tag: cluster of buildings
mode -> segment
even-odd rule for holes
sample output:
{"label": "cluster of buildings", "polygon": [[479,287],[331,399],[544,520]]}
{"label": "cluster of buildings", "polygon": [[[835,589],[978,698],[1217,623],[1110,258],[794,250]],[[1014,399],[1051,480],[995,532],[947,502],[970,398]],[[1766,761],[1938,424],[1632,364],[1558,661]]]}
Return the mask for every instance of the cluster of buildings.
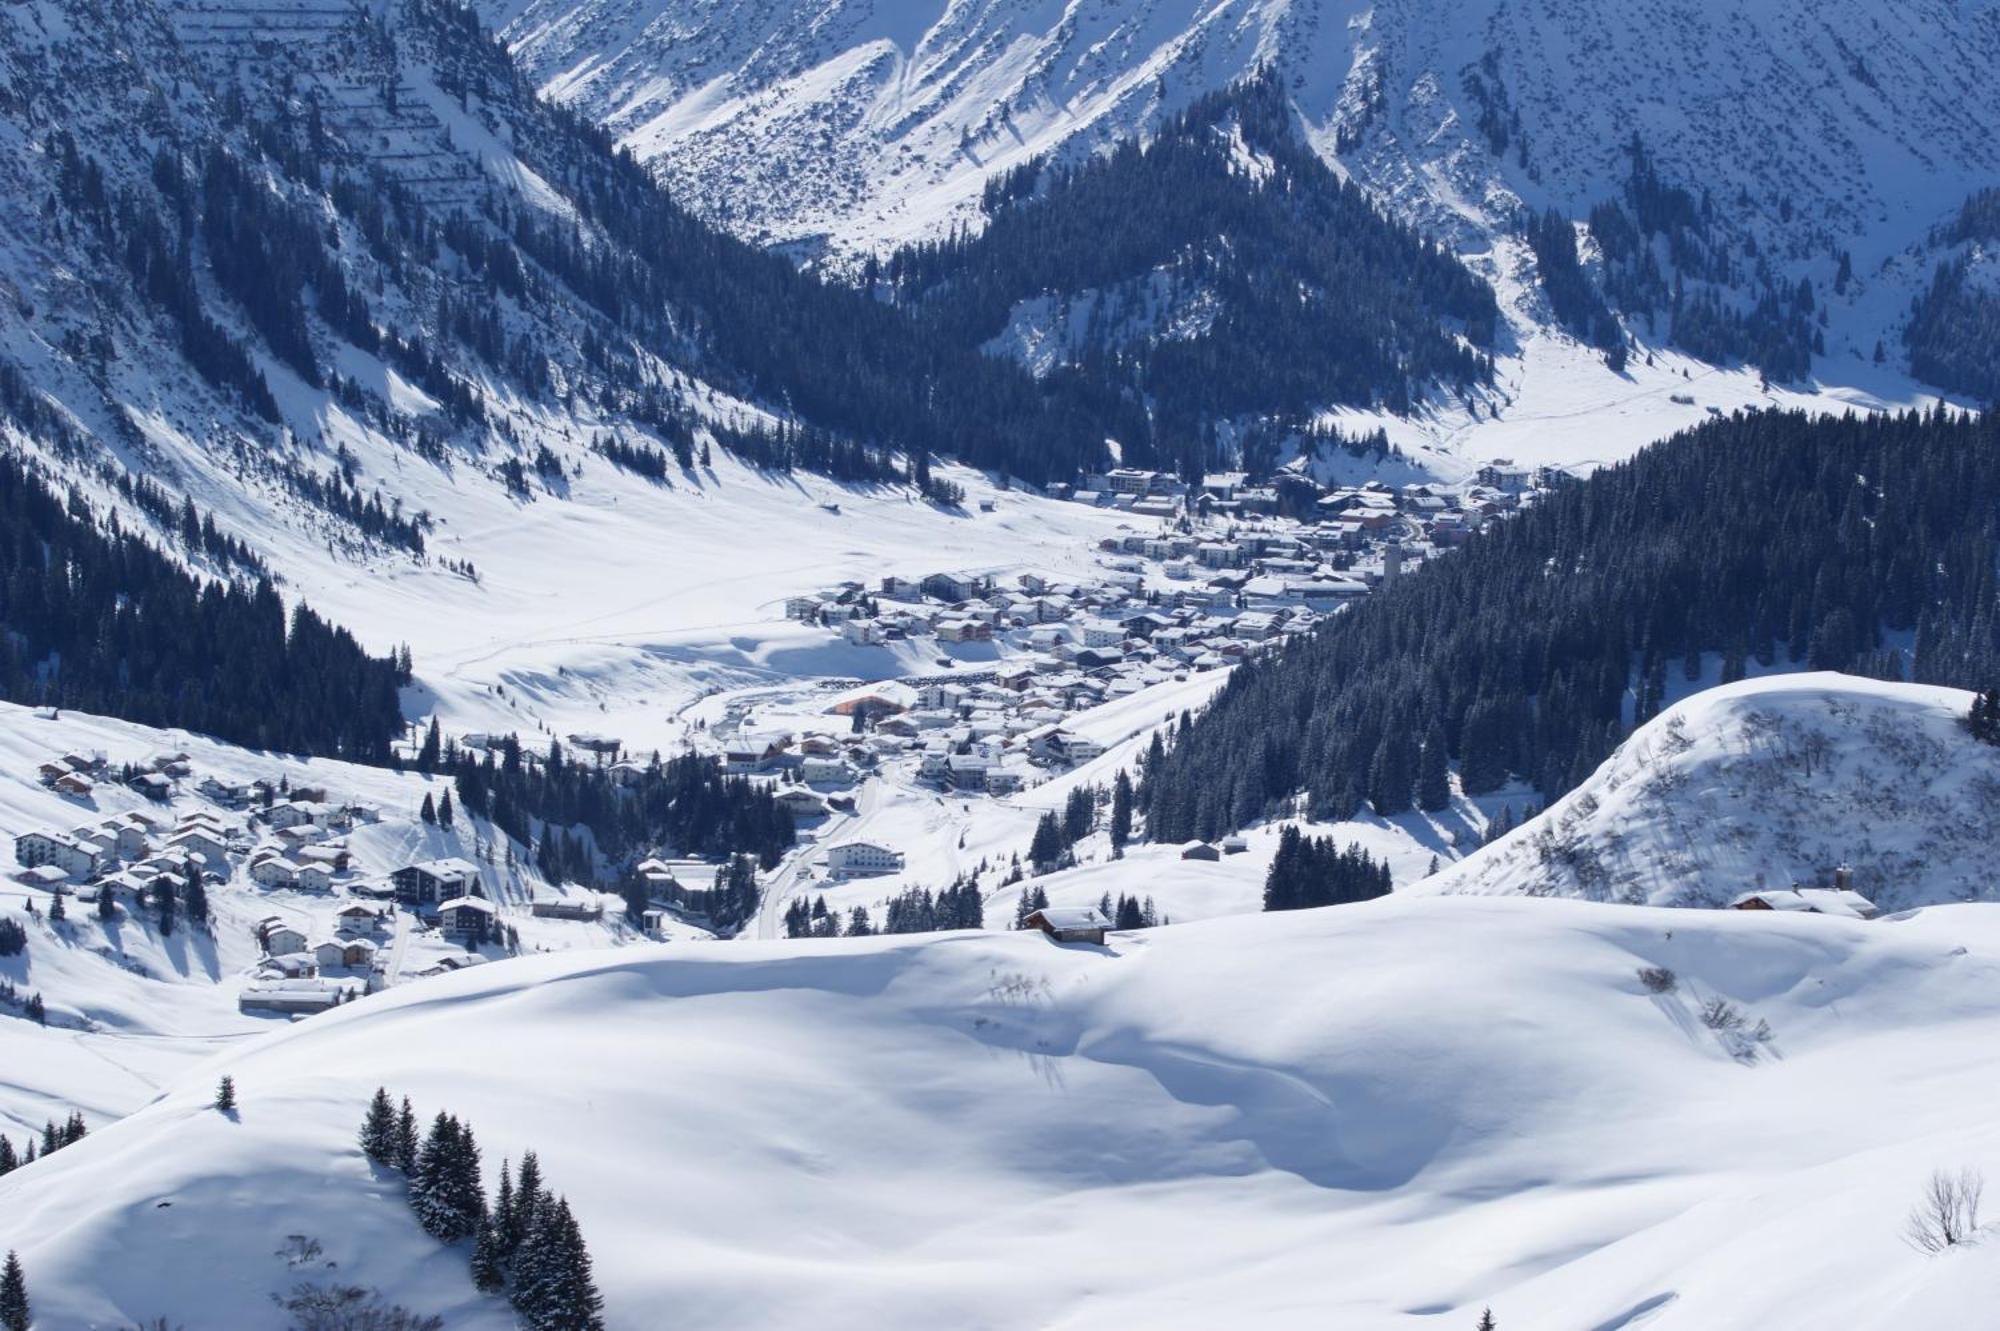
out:
{"label": "cluster of buildings", "polygon": [[182,888],[191,866],[207,880],[228,877],[233,832],[212,816],[196,812],[174,821],[138,812],[128,812],[65,831],[47,828],[31,830],[15,837],[16,882],[57,895],[98,894],[108,889],[116,903],[131,910],[143,903],[147,894],[163,887]]}
{"label": "cluster of buildings", "polygon": [[1286,469],[1268,483],[1251,486],[1241,472],[1208,475],[1195,491],[1175,474],[1129,468],[1085,476],[1076,483],[1048,486],[1049,497],[1157,519],[1193,518],[1232,521],[1287,515],[1309,528],[1325,528],[1357,546],[1397,516],[1408,520],[1406,536],[1441,546],[1455,544],[1485,519],[1517,506],[1523,493],[1559,484],[1565,474],[1553,468],[1520,466],[1508,459],[1494,459],[1479,469],[1471,486],[1458,488],[1419,483],[1400,487],[1381,482],[1346,488],[1324,488],[1301,471]]}
{"label": "cluster of buildings", "polygon": [[[478,866],[461,859],[434,859],[404,866],[380,880],[358,875],[347,834],[380,819],[380,810],[360,801],[330,799],[324,789],[196,774],[187,753],[173,752],[113,769],[102,753],[66,753],[41,764],[37,772],[44,786],[85,803],[108,782],[123,783],[163,806],[158,811],[128,811],[73,827],[32,829],[15,837],[16,881],[55,894],[96,897],[108,891],[116,904],[134,912],[154,901],[163,887],[180,893],[195,870],[207,885],[245,881],[259,889],[335,897],[340,904],[308,932],[294,917],[268,914],[253,927],[261,955],[239,1001],[242,1010],[296,1014],[321,1010],[383,980],[399,908],[436,923],[445,939],[472,944],[499,936],[497,906],[485,898]],[[177,809],[175,800],[186,792],[201,798]]]}

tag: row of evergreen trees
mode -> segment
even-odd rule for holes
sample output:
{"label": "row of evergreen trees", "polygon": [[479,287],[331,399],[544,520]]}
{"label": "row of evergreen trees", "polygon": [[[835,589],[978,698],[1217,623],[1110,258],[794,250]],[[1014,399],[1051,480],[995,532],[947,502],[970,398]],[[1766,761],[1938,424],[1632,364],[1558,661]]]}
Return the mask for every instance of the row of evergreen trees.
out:
{"label": "row of evergreen trees", "polygon": [[1281,831],[1278,849],[1267,873],[1262,906],[1267,911],[1294,910],[1364,901],[1388,895],[1393,887],[1388,862],[1377,862],[1356,844],[1339,849],[1331,837],[1304,836],[1297,826],[1288,825]]}
{"label": "row of evergreen trees", "polygon": [[[1171,923],[1170,917],[1158,911],[1151,896],[1140,897],[1121,892],[1116,899],[1107,892],[1100,897],[1098,909],[1114,928],[1123,931],[1150,928]],[[1049,908],[1050,902],[1045,887],[1033,883],[1023,890],[1018,899],[1011,926],[1015,930],[1025,929],[1030,916],[1037,911]]]}
{"label": "row of evergreen trees", "polygon": [[[1140,801],[1153,840],[1212,839],[1261,817],[1288,811],[1301,792],[1313,817],[1341,821],[1369,803],[1388,813],[1447,793],[1439,757],[1456,763],[1462,789],[1479,795],[1519,778],[1551,801],[1580,781],[1664,699],[1670,670],[1693,682],[1718,661],[1724,681],[1760,667],[1843,670],[1979,688],[2000,676],[1996,570],[2000,562],[2000,420],[1938,411],[1835,419],[1772,412],[1712,421],[1560,490],[1275,655],[1241,666],[1208,709],[1147,755]],[[1914,641],[1907,662],[1895,640]]]}
{"label": "row of evergreen trees", "polygon": [[913,887],[889,898],[879,925],[865,905],[853,906],[844,924],[837,912],[830,910],[823,894],[809,903],[803,898],[794,899],[785,912],[784,923],[787,938],[826,938],[915,933],[984,928],[984,902],[975,879],[968,876],[937,892]]}
{"label": "row of evergreen trees", "polygon": [[489,1207],[485,1193],[478,1146],[470,1125],[440,1110],[420,1140],[415,1113],[407,1096],[397,1108],[384,1088],[378,1088],[364,1117],[359,1139],[363,1152],[378,1165],[401,1172],[409,1181],[409,1203],[424,1231],[445,1245],[472,1238],[471,1273],[479,1289],[507,1293],[529,1331],[603,1331],[602,1298],[594,1282],[591,1259],[567,1200],[551,1193],[542,1179],[536,1153],[525,1152],[517,1173],[503,1161],[497,1193]]}
{"label": "row of evergreen trees", "polygon": [[[1028,857],[1036,873],[1047,873],[1075,863],[1074,846],[1097,829],[1103,792],[1098,787],[1076,786],[1067,794],[1062,813],[1049,812],[1042,815],[1031,838]],[[1123,836],[1114,835],[1115,849],[1121,852],[1125,840],[1130,836],[1129,802],[1123,815]]]}
{"label": "row of evergreen trees", "polygon": [[40,1025],[47,1025],[47,1012],[44,1000],[39,991],[23,994],[11,979],[0,976],[0,1009],[19,1009],[24,1017]]}
{"label": "row of evergreen trees", "polygon": [[61,497],[15,457],[0,455],[0,696],[14,702],[58,704],[156,726],[184,727],[247,746],[382,762],[402,725],[397,690],[408,678],[396,662],[371,656],[348,634],[299,604],[289,612],[271,583],[200,582],[137,534],[97,520],[80,496]]}
{"label": "row of evergreen trees", "polygon": [[[551,829],[588,828],[598,853],[614,861],[639,850],[667,847],[683,855],[715,857],[747,852],[767,869],[796,841],[793,819],[767,788],[724,773],[714,757],[686,753],[663,762],[656,756],[632,784],[617,785],[603,766],[592,760],[571,758],[556,739],[539,758],[527,754],[511,734],[483,754],[455,747],[427,759],[420,750],[419,766],[428,761],[453,775],[460,805],[524,844],[535,843],[538,824],[547,845]],[[542,867],[557,880],[593,881],[595,874],[588,855],[559,844]]]}
{"label": "row of evergreen trees", "polygon": [[20,1149],[5,1135],[0,1133],[0,1177],[10,1173],[56,1151],[80,1141],[88,1134],[81,1112],[73,1112],[61,1125],[52,1120],[47,1121],[38,1140],[31,1131]]}

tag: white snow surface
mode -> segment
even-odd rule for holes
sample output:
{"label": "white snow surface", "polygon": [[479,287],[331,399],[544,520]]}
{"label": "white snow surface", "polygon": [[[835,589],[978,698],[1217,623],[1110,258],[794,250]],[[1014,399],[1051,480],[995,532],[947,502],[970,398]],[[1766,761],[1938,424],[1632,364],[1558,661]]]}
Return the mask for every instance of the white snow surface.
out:
{"label": "white snow surface", "polygon": [[[1397,898],[1362,906],[1178,926],[1087,947],[1020,934],[658,948],[513,961],[371,999],[265,1038],[196,1070],[132,1117],[0,1182],[0,1245],[20,1249],[44,1327],[121,1327],[154,1315],[204,1326],[269,1325],[272,1294],[311,1277],[366,1284],[461,1328],[511,1327],[505,1305],[473,1292],[463,1249],[439,1249],[412,1222],[398,1183],[360,1157],[353,1133],[377,1083],[473,1124],[490,1168],[532,1147],[590,1239],[612,1327],[847,1328],[1469,1327],[1488,1304],[1504,1325],[1706,1331],[1828,1324],[1869,1328],[1983,1325],[2000,1273],[1993,1243],[1925,1257],[1898,1239],[1904,1213],[1933,1167],[2000,1167],[2000,1130],[1985,1109],[2000,1062],[2000,915],[1982,906],[1941,907],[1878,923],[1517,899]],[[1768,1040],[1717,1035],[1696,1014],[1708,998],[1728,999]],[[235,1076],[242,1108],[233,1120],[207,1107],[219,1074]],[[288,1234],[319,1239],[327,1266],[287,1264]],[[1678,990],[1649,995],[1636,970],[1671,967]]]}
{"label": "white snow surface", "polygon": [[1857,888],[1887,911],[1946,902],[2000,900],[1993,850],[2000,841],[2000,749],[1974,740],[1963,722],[1973,696],[1960,690],[1883,682],[1829,673],[1768,675],[1695,693],[1638,729],[1586,782],[1500,841],[1415,887],[1419,891],[1578,896],[1616,902],[1716,907],[1752,890],[1830,884],[1837,866],[1849,865]]}

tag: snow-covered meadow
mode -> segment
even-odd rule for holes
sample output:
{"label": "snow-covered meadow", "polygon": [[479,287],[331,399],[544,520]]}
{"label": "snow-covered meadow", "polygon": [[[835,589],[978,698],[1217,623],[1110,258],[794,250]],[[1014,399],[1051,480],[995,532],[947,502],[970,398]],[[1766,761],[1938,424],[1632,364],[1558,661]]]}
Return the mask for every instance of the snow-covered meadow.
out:
{"label": "snow-covered meadow", "polygon": [[[1401,898],[1298,915],[1210,921],[1066,948],[1032,935],[964,935],[536,957],[374,997],[197,1067],[135,1116],[0,1182],[0,1246],[19,1247],[47,1326],[110,1326],[162,1315],[194,1325],[263,1325],[275,1294],[306,1278],[361,1282],[458,1327],[511,1326],[504,1304],[473,1291],[462,1250],[439,1249],[412,1222],[395,1182],[360,1157],[353,1133],[377,1083],[473,1124],[490,1167],[533,1148],[589,1237],[613,1327],[1213,1327],[1470,1327],[1489,1304],[1502,1325],[1741,1329],[1826,1323],[1869,1328],[1981,1325],[2000,1266],[1991,1244],[1928,1257],[1900,1241],[1903,1216],[1934,1167],[2000,1168],[2000,1132],[1983,1109],[2000,1068],[2000,920],[1979,906],[1942,907],[1874,923],[1540,900]],[[1722,998],[1762,1041],[1705,1026],[1699,1011]],[[242,1108],[233,1120],[207,1107],[219,1074],[234,1075]],[[1654,994],[1637,976],[1649,966],[1673,971],[1674,991]],[[295,1267],[289,1234],[318,1241],[322,1255]]]}

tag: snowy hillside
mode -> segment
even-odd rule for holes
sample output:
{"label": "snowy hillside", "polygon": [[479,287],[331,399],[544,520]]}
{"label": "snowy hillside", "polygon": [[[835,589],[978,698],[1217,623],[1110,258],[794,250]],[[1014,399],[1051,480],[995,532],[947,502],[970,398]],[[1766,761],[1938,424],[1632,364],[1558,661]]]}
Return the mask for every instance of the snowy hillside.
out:
{"label": "snowy hillside", "polygon": [[[574,1209],[594,1257],[611,1327],[1071,1327],[1470,1328],[1489,1304],[1501,1325],[1717,1331],[1837,1322],[1859,1328],[1980,1325],[2000,1258],[1991,1245],[1926,1257],[1899,1241],[1904,1214],[1935,1167],[2000,1168],[2000,1138],[1984,1108],[2000,1026],[2000,932],[1984,907],[1947,907],[1892,921],[1663,912],[1560,901],[1396,900],[1298,915],[1211,922],[1066,948],[1026,934],[525,959],[359,1003],[198,1069],[134,1117],[0,1181],[0,1246],[18,1247],[43,1326],[121,1326],[158,1316],[195,1325],[262,1325],[275,1295],[306,1281],[363,1284],[462,1329],[512,1326],[505,1304],[472,1288],[465,1244],[442,1250],[413,1223],[398,1181],[362,1159],[355,1130],[377,1084],[475,1128],[490,1179],[529,1148]],[[220,1072],[236,1079],[237,1115],[208,1108]],[[1743,1025],[1705,1026],[1698,1013],[1714,999]],[[1670,968],[1672,992],[1648,992],[1640,968]]]}
{"label": "snowy hillside", "polygon": [[[450,788],[444,780],[339,762],[257,753],[196,736],[67,711],[55,720],[0,703],[0,916],[28,928],[26,951],[0,960],[0,979],[12,983],[21,1001],[38,994],[48,1010],[46,1026],[27,1020],[18,1005],[0,1005],[0,1061],[10,1069],[0,1088],[0,1134],[12,1137],[77,1108],[93,1128],[133,1111],[187,1064],[284,1022],[283,1016],[239,1012],[239,997],[268,981],[257,926],[275,918],[309,946],[334,937],[365,936],[378,954],[378,965],[326,968],[323,983],[355,989],[421,982],[427,972],[465,960],[469,950],[401,910],[365,930],[342,930],[336,912],[360,902],[384,908],[373,891],[397,867],[449,855],[480,864],[483,890],[521,937],[521,951],[601,946],[637,934],[621,924],[618,909],[596,923],[532,918],[531,899],[552,892],[521,855],[513,864],[491,828],[460,816],[451,829],[422,823],[417,806]],[[187,852],[166,850],[169,829],[190,817],[209,820],[232,845],[227,854],[208,859],[208,927],[182,919],[163,933],[151,903],[130,893],[139,859],[106,866],[116,903],[108,919],[96,908],[98,885],[68,884],[67,920],[50,921],[50,891],[18,881],[20,839],[39,831],[85,830],[136,813],[164,829],[147,836],[153,850],[179,861]],[[102,755],[108,771],[185,753],[187,771],[164,800],[150,799],[114,780],[99,780],[87,796],[62,795],[37,781],[37,766],[66,754]],[[353,825],[308,837],[279,837],[269,814],[239,800],[213,798],[202,789],[254,784],[325,793],[324,803],[363,810]],[[285,844],[290,856],[342,862],[322,888],[265,881],[254,868],[261,847]],[[476,950],[497,957],[507,949],[491,945]],[[700,931],[676,925],[684,938]]]}
{"label": "snowy hillside", "polygon": [[1887,912],[1945,902],[2000,900],[1992,852],[2000,827],[2000,749],[1973,740],[1962,723],[1972,695],[1951,689],[1883,683],[1833,673],[1769,676],[1703,691],[1673,707],[1634,733],[1591,778],[1538,817],[1487,849],[1418,886],[1418,892],[1553,895],[1656,905],[1717,906],[1753,889],[1830,884],[1837,866],[1851,866],[1855,886]]}

